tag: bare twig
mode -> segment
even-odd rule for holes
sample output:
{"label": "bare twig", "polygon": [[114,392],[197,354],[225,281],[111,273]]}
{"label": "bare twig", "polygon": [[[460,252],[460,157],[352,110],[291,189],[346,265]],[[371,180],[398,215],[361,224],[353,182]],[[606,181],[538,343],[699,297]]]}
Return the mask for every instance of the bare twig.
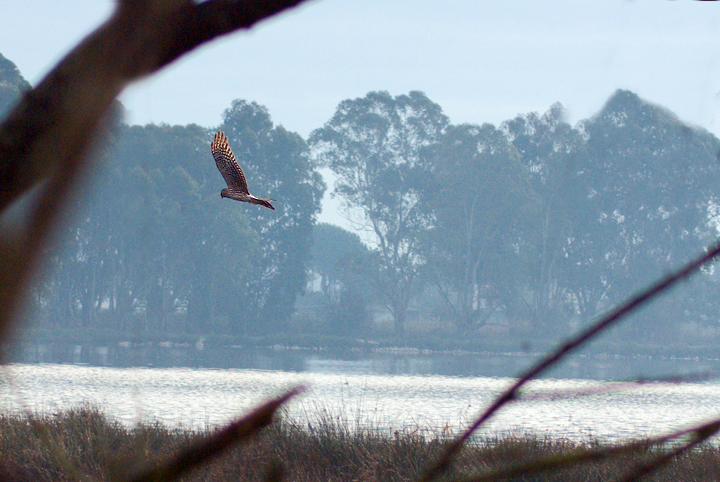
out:
{"label": "bare twig", "polygon": [[587,329],[565,343],[532,367],[494,401],[476,421],[456,440],[448,447],[438,462],[430,468],[421,480],[426,481],[434,480],[448,468],[453,458],[464,444],[479,427],[489,419],[502,407],[516,398],[521,387],[557,363],[567,355],[598,335],[614,325],[633,311],[695,272],[720,254],[720,243],[708,249],[706,253],[642,291],[608,313]]}
{"label": "bare twig", "polygon": [[261,405],[248,415],[232,423],[202,442],[186,449],[158,467],[151,469],[132,478],[131,482],[165,482],[175,480],[192,469],[217,457],[236,444],[253,436],[260,430],[271,423],[275,414],[280,407],[292,397],[303,391],[304,387],[297,387],[276,398]]}

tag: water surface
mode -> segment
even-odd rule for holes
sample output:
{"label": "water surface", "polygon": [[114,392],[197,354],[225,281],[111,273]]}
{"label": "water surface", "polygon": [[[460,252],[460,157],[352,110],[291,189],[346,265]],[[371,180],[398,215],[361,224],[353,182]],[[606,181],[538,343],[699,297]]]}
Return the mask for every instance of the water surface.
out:
{"label": "water surface", "polygon": [[[290,405],[289,416],[315,424],[319,416],[330,416],[354,425],[371,426],[385,430],[417,429],[424,433],[455,432],[464,426],[502,390],[512,383],[512,378],[482,376],[470,377],[435,375],[389,375],[348,371],[338,374],[338,365],[327,362],[314,371],[186,368],[125,368],[64,364],[12,364],[7,366],[0,387],[0,410],[18,410],[23,406],[35,411],[52,412],[87,402],[100,407],[109,415],[129,425],[157,420],[174,427],[204,427],[222,424],[243,413],[256,404],[293,386],[304,384],[310,389]],[[534,399],[512,404],[492,420],[483,433],[525,432],[581,440],[592,438],[619,440],[662,433],[720,416],[720,385],[715,383],[647,384],[624,390],[598,393],[593,395],[547,399],[550,392],[574,392],[601,389],[609,382],[579,379],[543,379],[534,381],[528,394]]]}

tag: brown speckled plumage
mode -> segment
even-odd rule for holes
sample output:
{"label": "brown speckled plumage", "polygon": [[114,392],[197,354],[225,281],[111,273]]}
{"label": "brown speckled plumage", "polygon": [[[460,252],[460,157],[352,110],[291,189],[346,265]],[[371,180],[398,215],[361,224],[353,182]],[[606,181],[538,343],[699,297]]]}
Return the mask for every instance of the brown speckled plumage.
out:
{"label": "brown speckled plumage", "polygon": [[250,194],[249,193],[245,176],[236,159],[228,143],[228,139],[222,131],[218,131],[211,145],[211,151],[219,171],[225,180],[227,185],[221,192],[221,197],[226,197],[238,201],[261,205],[270,209],[275,210],[271,203],[272,199],[259,198]]}

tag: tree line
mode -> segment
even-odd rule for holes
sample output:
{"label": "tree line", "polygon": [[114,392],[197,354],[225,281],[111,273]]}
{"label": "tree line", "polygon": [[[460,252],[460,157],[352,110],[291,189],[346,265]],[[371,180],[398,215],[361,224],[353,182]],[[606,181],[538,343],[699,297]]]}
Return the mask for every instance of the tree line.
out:
{"label": "tree line", "polygon": [[[129,333],[264,334],[297,328],[296,306],[310,278],[319,281],[317,322],[305,327],[340,334],[356,333],[368,324],[368,307],[375,304],[391,312],[396,336],[403,336],[410,306],[423,305],[423,316],[450,321],[459,333],[471,334],[498,317],[539,334],[558,334],[591,317],[698,252],[717,235],[720,142],[706,130],[684,124],[667,110],[620,89],[595,116],[570,126],[560,103],[545,112],[520,115],[499,125],[452,124],[440,106],[419,91],[395,97],[383,91],[341,102],[331,119],[306,139],[273,123],[268,110],[256,103],[237,99],[224,113],[222,126],[255,194],[276,199],[276,213],[219,199],[222,182],[207,147],[216,128],[159,125],[131,126],[118,123],[96,154],[99,166],[76,200],[78,207],[47,255],[48,269],[32,294],[36,316],[46,327],[80,327]],[[708,270],[688,289],[666,298],[645,311],[637,333],[656,339],[685,323],[717,327],[714,305],[718,293],[713,269]],[[337,176],[333,189],[366,241],[337,227],[316,223],[325,186],[317,169],[327,167]],[[10,61],[0,58],[0,108],[4,110],[27,85]]]}
{"label": "tree line", "polygon": [[[565,120],[563,107],[556,103],[545,114],[524,114],[498,125],[451,124],[438,105],[419,92],[393,97],[385,92],[371,92],[365,98],[343,101],[330,121],[309,136],[313,156],[339,176],[334,192],[356,213],[359,226],[373,234],[374,243],[368,255],[376,291],[394,317],[397,334],[402,335],[407,309],[414,297],[434,294],[444,308],[441,316],[452,319],[460,332],[471,333],[499,314],[511,322],[527,323],[536,334],[559,334],[571,328],[571,322],[585,321],[702,250],[717,234],[720,143],[710,132],[684,124],[666,109],[643,101],[634,93],[618,90],[598,114],[571,127]],[[645,312],[637,333],[655,339],[669,333],[666,329],[690,322],[707,326],[718,325],[711,299],[718,299],[714,272],[708,269],[689,291],[667,298]]]}
{"label": "tree line", "polygon": [[36,302],[48,323],[115,330],[128,333],[165,332],[240,334],[283,330],[292,313],[295,298],[303,291],[313,228],[325,187],[319,174],[311,166],[304,139],[273,124],[265,108],[254,103],[235,101],[225,113],[221,129],[227,134],[253,188],[271,193],[279,207],[275,213],[239,208],[238,203],[222,201],[219,191],[224,185],[208,152],[210,130],[197,126],[118,126],[104,152],[97,178],[79,197],[78,202],[90,208],[76,210],[76,215],[47,257],[53,264],[49,278],[37,289]]}

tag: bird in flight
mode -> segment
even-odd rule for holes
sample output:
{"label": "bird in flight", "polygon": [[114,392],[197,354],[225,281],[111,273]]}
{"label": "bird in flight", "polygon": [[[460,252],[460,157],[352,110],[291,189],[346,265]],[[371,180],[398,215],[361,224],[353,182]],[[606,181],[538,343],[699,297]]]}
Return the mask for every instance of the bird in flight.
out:
{"label": "bird in flight", "polygon": [[262,205],[272,210],[275,210],[271,203],[272,199],[260,198],[249,194],[246,179],[228,143],[228,139],[222,131],[218,131],[215,136],[211,146],[211,151],[219,171],[225,180],[227,185],[221,192],[221,198],[228,198],[239,201]]}

